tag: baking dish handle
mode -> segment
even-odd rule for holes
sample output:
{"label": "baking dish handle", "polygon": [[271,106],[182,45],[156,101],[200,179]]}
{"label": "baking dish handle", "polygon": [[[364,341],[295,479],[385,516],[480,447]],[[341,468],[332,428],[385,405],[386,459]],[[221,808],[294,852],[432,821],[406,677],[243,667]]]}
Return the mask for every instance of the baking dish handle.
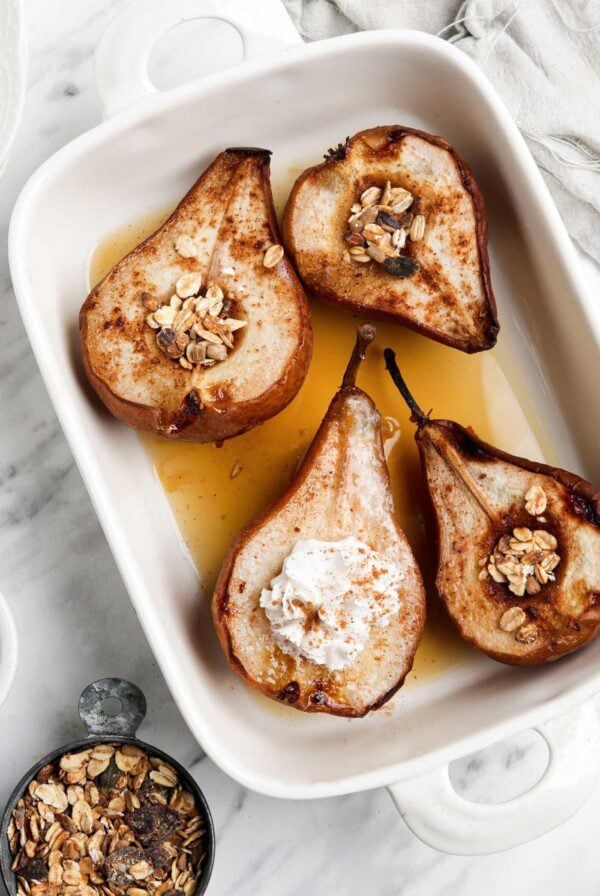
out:
{"label": "baking dish handle", "polygon": [[229,23],[241,34],[244,60],[277,51],[302,42],[300,37],[280,0],[134,0],[108,24],[101,37],[95,55],[95,77],[104,117],[107,118],[158,92],[148,76],[148,62],[154,44],[169,29],[189,21],[205,18],[218,19]]}
{"label": "baking dish handle", "polygon": [[592,790],[600,767],[600,725],[594,704],[590,701],[579,708],[536,728],[549,746],[549,761],[545,773],[533,788],[512,800],[498,804],[483,804],[471,802],[458,794],[451,784],[448,766],[407,781],[391,785],[389,791],[400,813],[411,830],[424,842],[442,852],[460,855],[479,855],[499,852],[527,842],[559,826],[577,812]]}

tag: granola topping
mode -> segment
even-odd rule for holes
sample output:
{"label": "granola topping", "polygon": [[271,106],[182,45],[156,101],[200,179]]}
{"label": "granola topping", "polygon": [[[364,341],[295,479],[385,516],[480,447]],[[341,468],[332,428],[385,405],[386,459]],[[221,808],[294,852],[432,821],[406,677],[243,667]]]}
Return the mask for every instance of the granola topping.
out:
{"label": "granola topping", "polygon": [[515,634],[515,638],[519,643],[529,644],[536,641],[538,633],[537,628],[534,623],[531,622],[520,627]]}
{"label": "granola topping", "polygon": [[[479,575],[480,580],[490,579],[499,584],[505,584],[510,592],[518,597],[538,595],[549,582],[555,581],[555,571],[561,559],[556,550],[558,546],[556,537],[546,529],[532,529],[526,526],[518,526],[499,538],[492,553],[479,561],[480,570]],[[538,631],[521,607],[515,606],[505,611],[498,620],[499,627],[506,632],[515,632],[516,641],[527,644],[532,643],[537,639]],[[525,508],[530,515],[535,516],[537,522],[547,522],[541,515],[545,512],[548,502],[546,493],[540,485],[533,485],[525,495]],[[531,617],[532,608],[528,608]]]}
{"label": "granola topping", "polygon": [[268,247],[263,257],[263,266],[268,269],[273,268],[280,262],[284,255],[284,250],[282,246],[277,244]]}
{"label": "granola topping", "polygon": [[499,626],[503,631],[512,632],[521,627],[527,620],[526,613],[519,607],[515,606],[510,608],[504,612],[499,621]]}
{"label": "granola topping", "polygon": [[185,258],[197,257],[198,253],[198,247],[194,240],[188,235],[184,234],[180,234],[175,241],[175,248],[178,254]]}
{"label": "granola topping", "polygon": [[512,533],[503,535],[497,542],[493,552],[487,559],[487,566],[482,570],[481,578],[486,579],[486,572],[497,583],[507,585],[509,591],[521,598],[525,593],[532,595],[538,594],[544,585],[555,580],[555,570],[560,562],[560,557],[556,552],[557,542],[555,536],[547,530],[532,530],[526,527],[513,528]]}
{"label": "granola topping", "polygon": [[538,485],[533,485],[528,491],[525,497],[525,506],[528,513],[535,516],[539,516],[545,512],[547,505],[547,498],[544,489]]}
{"label": "granola topping", "polygon": [[103,743],[69,754],[42,768],[14,809],[7,832],[19,896],[193,896],[197,887],[205,851],[204,822],[192,793],[187,790],[172,767],[133,744]]}
{"label": "granola topping", "polygon": [[500,629],[508,633],[513,633],[516,640],[521,643],[530,644],[536,641],[538,634],[537,628],[534,623],[528,620],[528,616],[521,607],[515,606],[505,611],[501,616],[498,622]]}
{"label": "granola topping", "polygon": [[[155,331],[158,346],[166,355],[185,369],[192,370],[197,366],[208,367],[226,359],[229,353],[234,347],[234,333],[246,326],[247,321],[230,316],[231,302],[218,284],[211,284],[201,293],[202,284],[200,275],[194,271],[181,276],[175,285],[175,291],[168,301],[162,304],[148,292],[142,292],[141,301],[145,308],[150,311],[146,318],[147,325]],[[221,275],[229,277],[233,275],[233,269],[225,269]]]}
{"label": "granola topping", "polygon": [[[555,581],[555,571],[561,559],[557,552],[557,538],[546,529],[531,529],[525,526],[514,527],[512,532],[504,535],[498,540],[492,553],[480,563],[483,567],[479,575],[483,581],[488,575],[497,583],[507,585],[509,591],[518,597],[538,594],[547,583]],[[547,497],[543,488],[537,484],[530,488],[525,496],[525,509],[539,520],[547,505]]]}
{"label": "granola topping", "polygon": [[414,243],[424,239],[426,220],[419,210],[419,201],[406,189],[393,185],[388,181],[383,189],[377,186],[368,187],[350,209],[345,238],[348,249],[348,260],[364,264],[373,261],[383,266],[388,273],[402,278],[412,276],[419,268],[419,264],[405,251],[408,240]]}

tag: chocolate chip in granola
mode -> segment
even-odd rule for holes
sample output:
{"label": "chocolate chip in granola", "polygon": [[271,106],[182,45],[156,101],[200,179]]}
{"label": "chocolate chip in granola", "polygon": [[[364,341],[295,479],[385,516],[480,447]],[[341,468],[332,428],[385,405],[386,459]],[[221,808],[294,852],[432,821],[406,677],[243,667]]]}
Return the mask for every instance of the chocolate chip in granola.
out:
{"label": "chocolate chip in granola", "polygon": [[109,883],[113,883],[118,887],[123,887],[132,880],[128,872],[130,867],[144,859],[144,851],[136,847],[130,847],[117,850],[105,858],[103,869]]}
{"label": "chocolate chip in granola", "polygon": [[162,845],[155,845],[144,850],[144,858],[156,870],[170,867],[172,860],[171,854]]}
{"label": "chocolate chip in granola", "polygon": [[175,833],[180,825],[180,818],[177,811],[165,805],[148,803],[126,816],[126,821],[136,837],[143,845],[149,846],[158,844],[166,840]]}
{"label": "chocolate chip in granola", "polygon": [[406,256],[399,256],[386,258],[383,265],[387,272],[397,277],[404,278],[411,276],[419,270],[420,266],[413,258]]}
{"label": "chocolate chip in granola", "polygon": [[106,790],[110,790],[116,786],[122,774],[116,764],[114,756],[112,756],[107,767],[100,775],[98,780],[101,788]]}
{"label": "chocolate chip in granola", "polygon": [[18,868],[18,875],[29,881],[35,880],[38,881],[46,881],[48,877],[48,869],[45,861],[39,856],[35,856],[29,859],[24,853]]}
{"label": "chocolate chip in granola", "polygon": [[401,225],[399,220],[393,216],[386,212],[380,211],[376,219],[375,223],[382,227],[389,227],[393,230],[399,229]]}

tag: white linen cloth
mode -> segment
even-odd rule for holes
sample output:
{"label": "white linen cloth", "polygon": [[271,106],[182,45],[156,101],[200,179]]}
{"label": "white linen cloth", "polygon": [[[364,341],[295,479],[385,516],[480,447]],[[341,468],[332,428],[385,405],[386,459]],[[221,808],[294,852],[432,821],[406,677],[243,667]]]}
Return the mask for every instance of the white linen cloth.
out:
{"label": "white linen cloth", "polygon": [[543,174],[570,233],[586,252],[600,262],[600,33],[600,0],[458,0],[283,0],[297,28],[305,39],[314,40],[359,30],[401,27],[431,32],[453,42],[476,61],[499,92],[525,138]]}

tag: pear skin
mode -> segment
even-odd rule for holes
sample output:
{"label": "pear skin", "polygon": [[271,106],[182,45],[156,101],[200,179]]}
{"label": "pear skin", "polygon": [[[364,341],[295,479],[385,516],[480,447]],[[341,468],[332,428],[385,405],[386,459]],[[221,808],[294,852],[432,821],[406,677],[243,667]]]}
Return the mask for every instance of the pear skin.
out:
{"label": "pear skin", "polygon": [[[279,243],[269,175],[269,151],[260,149],[230,149],[221,153],[201,176],[162,227],[119,262],[88,296],[80,312],[80,336],[84,370],[97,393],[113,416],[139,431],[186,441],[215,442],[237,435],[280,412],[294,397],[307,374],[312,348],[312,334],[306,298],[289,260],[284,256],[272,267],[263,264],[268,247]],[[234,345],[225,359],[211,365],[185,368],[159,348],[156,332],[147,324],[148,311],[141,300],[143,292],[167,304],[180,276],[191,273],[200,276],[203,290],[211,283],[224,290],[231,316],[246,322],[234,335]],[[181,236],[191,241],[198,251],[191,257],[183,257],[175,247]]]}
{"label": "pear skin", "polygon": [[493,658],[512,665],[530,665],[550,662],[575,651],[596,637],[600,631],[600,490],[574,474],[561,469],[508,454],[480,440],[473,431],[452,421],[432,419],[419,408],[402,378],[391,349],[385,349],[386,366],[412,413],[422,466],[435,516],[438,559],[436,589],[464,639]]}
{"label": "pear skin", "polygon": [[[487,245],[487,219],[482,195],[467,164],[445,139],[401,125],[363,130],[327,154],[324,163],[303,172],[294,185],[283,216],[283,240],[306,287],[318,297],[364,317],[387,319],[418,331],[431,338],[466,352],[478,352],[494,346],[499,328],[491,283]],[[426,226],[420,238],[407,237],[399,267],[402,273],[396,277],[377,262],[358,263],[351,260],[347,241],[350,210],[364,191],[374,186],[384,190],[386,182],[411,192],[415,201],[404,215],[421,214]],[[410,262],[415,272],[406,276],[405,269]]]}

